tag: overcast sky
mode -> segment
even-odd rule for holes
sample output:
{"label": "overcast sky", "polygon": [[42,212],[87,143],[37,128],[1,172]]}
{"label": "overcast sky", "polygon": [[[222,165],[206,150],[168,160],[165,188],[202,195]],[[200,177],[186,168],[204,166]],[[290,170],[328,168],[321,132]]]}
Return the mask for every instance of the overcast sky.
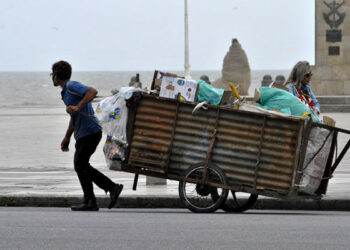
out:
{"label": "overcast sky", "polygon": [[[45,0],[0,0],[0,71],[48,71],[54,61],[63,59],[72,63],[75,70],[152,70],[156,69],[169,70],[182,70],[184,63],[184,0],[61,0],[57,1]],[[191,70],[221,70],[223,59],[231,44],[232,38],[237,38],[247,54],[251,69],[289,69],[299,60],[309,60],[313,65],[315,42],[314,36],[315,28],[315,8],[314,0],[189,0],[190,57]]]}

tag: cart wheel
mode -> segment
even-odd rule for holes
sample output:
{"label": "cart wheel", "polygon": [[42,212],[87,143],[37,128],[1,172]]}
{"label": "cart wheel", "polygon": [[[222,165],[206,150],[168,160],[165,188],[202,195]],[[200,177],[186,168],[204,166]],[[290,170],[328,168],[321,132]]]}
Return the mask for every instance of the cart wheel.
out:
{"label": "cart wheel", "polygon": [[[225,201],[228,194],[228,190],[220,188],[210,187],[212,186],[207,185],[192,183],[185,181],[179,181],[179,195],[181,200],[190,211],[197,213],[208,213],[216,211]],[[209,164],[207,172],[209,181],[223,185],[227,185],[226,177],[222,170],[215,165]],[[204,163],[200,163],[191,166],[187,169],[185,173],[185,177],[195,179],[199,182],[201,181],[204,169]],[[215,192],[215,200],[213,197],[212,192]]]}
{"label": "cart wheel", "polygon": [[[254,205],[258,198],[258,195],[241,192],[236,192],[232,190],[231,191],[232,197],[228,196],[225,203],[221,205],[221,209],[227,212],[237,213],[246,211],[246,210],[250,208]],[[218,193],[212,192],[213,199],[218,199],[219,197]]]}

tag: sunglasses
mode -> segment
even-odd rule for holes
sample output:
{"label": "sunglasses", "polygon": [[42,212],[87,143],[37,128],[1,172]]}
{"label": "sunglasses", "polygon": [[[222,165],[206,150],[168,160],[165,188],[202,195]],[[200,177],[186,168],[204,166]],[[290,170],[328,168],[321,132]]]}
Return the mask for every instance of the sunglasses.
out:
{"label": "sunglasses", "polygon": [[307,73],[309,74],[305,74],[305,78],[308,78],[312,76],[312,73]]}

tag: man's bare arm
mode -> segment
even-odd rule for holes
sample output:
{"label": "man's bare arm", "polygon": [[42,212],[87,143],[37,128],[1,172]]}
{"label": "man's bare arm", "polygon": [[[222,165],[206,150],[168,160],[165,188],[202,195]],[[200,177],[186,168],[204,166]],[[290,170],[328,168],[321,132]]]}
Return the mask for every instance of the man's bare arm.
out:
{"label": "man's bare arm", "polygon": [[73,127],[72,120],[71,118],[65,135],[65,136],[62,141],[61,144],[61,150],[64,152],[68,152],[69,150],[69,146],[71,135],[72,135],[74,130]]}
{"label": "man's bare arm", "polygon": [[90,88],[85,94],[83,98],[78,104],[77,106],[68,106],[66,109],[67,113],[71,113],[70,114],[79,112],[82,108],[96,97],[97,93],[98,93],[96,89],[92,88]]}

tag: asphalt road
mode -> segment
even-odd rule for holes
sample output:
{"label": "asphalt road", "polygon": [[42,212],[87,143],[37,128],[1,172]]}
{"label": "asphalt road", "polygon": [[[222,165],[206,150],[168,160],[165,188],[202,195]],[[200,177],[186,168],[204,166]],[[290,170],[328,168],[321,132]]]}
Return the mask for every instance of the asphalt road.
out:
{"label": "asphalt road", "polygon": [[350,249],[350,217],[348,212],[292,211],[263,211],[252,210],[242,214],[229,214],[221,212],[210,214],[195,214],[183,209],[102,209],[98,212],[72,212],[66,208],[46,208],[0,207],[0,249],[159,249],[294,249]]}

